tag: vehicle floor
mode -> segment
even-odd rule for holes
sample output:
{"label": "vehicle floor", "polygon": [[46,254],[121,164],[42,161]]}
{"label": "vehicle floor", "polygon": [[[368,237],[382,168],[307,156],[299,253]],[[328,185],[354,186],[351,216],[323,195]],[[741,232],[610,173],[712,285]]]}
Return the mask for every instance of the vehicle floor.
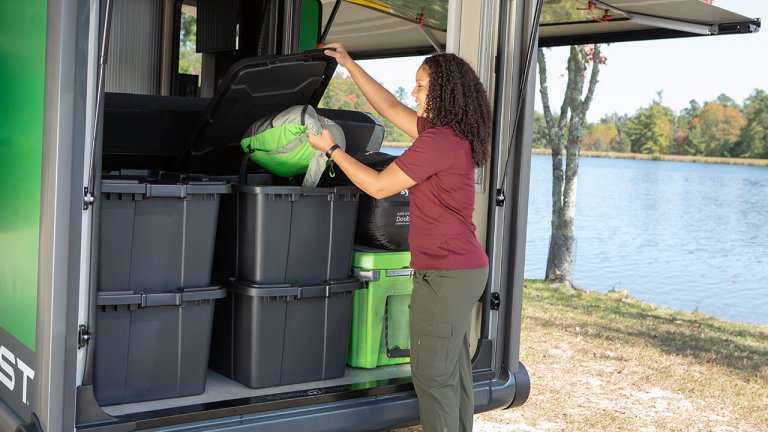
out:
{"label": "vehicle floor", "polygon": [[339,378],[301,383],[282,386],[254,389],[227,378],[209,369],[207,374],[206,391],[199,395],[103,407],[103,411],[111,416],[116,417],[135,413],[181,407],[200,404],[298,391],[303,391],[328,387],[405,377],[410,376],[410,365],[405,363],[400,365],[384,366],[372,369],[347,368],[344,376]]}

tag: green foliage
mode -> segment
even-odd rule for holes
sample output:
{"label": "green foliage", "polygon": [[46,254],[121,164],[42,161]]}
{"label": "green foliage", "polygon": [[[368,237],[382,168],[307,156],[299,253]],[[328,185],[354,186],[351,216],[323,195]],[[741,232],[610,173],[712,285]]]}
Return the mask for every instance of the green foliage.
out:
{"label": "green foliage", "polygon": [[724,105],[718,102],[707,102],[700,111],[698,116],[704,147],[704,154],[708,156],[734,156],[732,150],[735,147],[742,130],[747,123],[740,111],[736,105]]}
{"label": "green foliage", "polygon": [[686,137],[683,153],[680,153],[691,156],[701,156],[705,154],[705,139],[702,133],[701,128],[697,126],[698,119],[694,118],[695,122],[691,127]]}
{"label": "green foliage", "polygon": [[179,73],[191,74],[200,76],[202,67],[202,56],[196,53],[196,17],[182,12],[180,22],[180,35],[179,58]]}
{"label": "green foliage", "polygon": [[658,101],[654,101],[652,104],[637,111],[635,115],[628,120],[627,131],[627,136],[631,143],[631,151],[636,153],[657,154],[665,154],[673,137],[674,127],[674,115],[671,109],[663,105]]}
{"label": "green foliage", "polygon": [[[369,112],[381,120],[385,127],[385,134],[384,141],[393,142],[411,142],[412,139],[388,120],[376,113],[373,108],[367,100],[354,82],[351,77],[341,72],[336,72],[334,76],[331,80],[319,104],[320,107],[325,108],[351,110],[356,111]],[[403,87],[399,87],[396,91],[396,98],[407,105],[407,100],[408,96],[407,92]]]}
{"label": "green foliage", "polygon": [[600,122],[608,122],[613,123],[616,127],[617,135],[611,143],[611,147],[610,150],[616,152],[624,152],[622,153],[630,152],[631,144],[626,132],[628,125],[628,115],[620,115],[615,113],[603,118]]}
{"label": "green foliage", "polygon": [[606,152],[630,152],[630,142],[625,132],[627,117],[615,113],[604,117],[597,124],[589,124],[585,126],[583,137],[583,149],[586,150]]}
{"label": "green foliage", "polygon": [[[597,124],[585,124],[583,131],[583,150],[644,153],[657,155],[670,154],[697,156],[762,158],[768,158],[768,92],[756,88],[741,106],[727,95],[721,94],[714,100],[702,104],[692,99],[688,106],[676,114],[670,108],[663,105],[663,94],[659,91],[653,103],[639,110],[632,116],[614,114],[603,117]],[[547,139],[548,130],[542,114],[534,113],[533,137],[532,148],[548,148]]]}
{"label": "green foliage", "polygon": [[729,96],[725,94],[720,94],[715,100],[715,102],[721,105],[728,107],[738,107],[738,105],[734,99],[733,99]]}
{"label": "green foliage", "polygon": [[410,94],[404,87],[400,86],[395,90],[395,97],[402,103],[412,108],[413,109],[415,109],[415,105],[410,102]]}
{"label": "green foliage", "polygon": [[744,106],[744,112],[747,123],[742,131],[737,148],[733,149],[742,156],[753,158],[768,158],[768,94],[765,90],[755,89],[746,100]]}
{"label": "green foliage", "polygon": [[545,118],[544,114],[539,113],[534,110],[534,117],[532,137],[532,148],[541,149],[549,149],[548,138],[548,129]]}

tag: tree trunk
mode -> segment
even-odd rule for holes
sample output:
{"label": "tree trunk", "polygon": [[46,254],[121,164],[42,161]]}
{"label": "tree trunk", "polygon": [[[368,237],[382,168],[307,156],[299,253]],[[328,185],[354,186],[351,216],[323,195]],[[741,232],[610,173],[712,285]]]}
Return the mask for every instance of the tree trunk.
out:
{"label": "tree trunk", "polygon": [[[539,50],[538,61],[540,76],[542,101],[549,131],[548,136],[552,153],[552,171],[553,169],[551,235],[545,276],[547,280],[566,283],[570,286],[573,272],[572,267],[574,240],[574,227],[577,184],[583,124],[596,86],[599,71],[600,55],[599,45],[596,45],[588,58],[578,47],[572,46],[568,62],[568,78],[565,95],[557,125],[549,107],[548,87],[546,81],[546,63],[543,51]],[[581,100],[585,82],[585,74],[588,62],[592,62],[592,71],[586,96]],[[565,159],[565,169],[563,169],[563,143],[565,134],[566,118],[568,135]]]}

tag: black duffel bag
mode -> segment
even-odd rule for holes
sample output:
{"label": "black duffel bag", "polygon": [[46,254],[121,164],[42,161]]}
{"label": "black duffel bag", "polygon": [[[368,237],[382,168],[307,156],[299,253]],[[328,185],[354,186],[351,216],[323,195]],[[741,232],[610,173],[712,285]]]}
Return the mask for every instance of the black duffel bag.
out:
{"label": "black duffel bag", "polygon": [[[406,189],[395,195],[381,199],[376,199],[366,194],[361,194],[359,200],[355,239],[355,243],[375,248],[393,251],[405,251],[409,250],[408,238],[410,223],[408,190]],[[382,152],[370,152],[366,153],[351,154],[354,158],[367,166],[380,172],[398,157]],[[330,167],[323,174],[318,185],[322,187],[354,185],[338,167]]]}

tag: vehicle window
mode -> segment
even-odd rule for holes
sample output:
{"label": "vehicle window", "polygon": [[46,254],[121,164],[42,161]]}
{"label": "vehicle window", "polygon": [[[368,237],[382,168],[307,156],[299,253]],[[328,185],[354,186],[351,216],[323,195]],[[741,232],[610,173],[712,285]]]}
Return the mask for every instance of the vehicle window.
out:
{"label": "vehicle window", "polygon": [[195,97],[199,94],[200,79],[202,67],[202,54],[197,52],[197,9],[196,0],[186,0],[182,2],[179,26],[179,49],[178,70],[177,95]]}

